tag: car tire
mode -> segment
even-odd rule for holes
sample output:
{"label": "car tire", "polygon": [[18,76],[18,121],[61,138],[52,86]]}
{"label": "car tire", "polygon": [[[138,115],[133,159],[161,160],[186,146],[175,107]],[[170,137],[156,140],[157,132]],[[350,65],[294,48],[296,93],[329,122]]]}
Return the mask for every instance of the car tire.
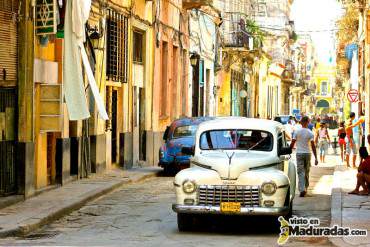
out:
{"label": "car tire", "polygon": [[179,213],[177,215],[177,219],[178,229],[180,232],[184,232],[189,231],[192,229],[193,223],[193,215],[189,214]]}
{"label": "car tire", "polygon": [[175,174],[174,167],[170,165],[168,165],[168,164],[164,166],[164,174],[167,175],[171,176]]}

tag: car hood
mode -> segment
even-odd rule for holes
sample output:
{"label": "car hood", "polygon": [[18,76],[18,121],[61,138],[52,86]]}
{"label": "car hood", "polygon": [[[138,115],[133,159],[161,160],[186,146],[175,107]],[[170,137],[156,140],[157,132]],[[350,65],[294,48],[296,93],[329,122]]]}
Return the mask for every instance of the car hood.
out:
{"label": "car hood", "polygon": [[211,169],[217,171],[222,179],[237,179],[241,173],[245,172],[252,168],[263,166],[271,164],[279,163],[280,159],[277,157],[265,152],[247,151],[242,152],[224,151],[216,151],[214,152],[204,153],[195,157],[193,160],[201,165],[207,166]]}
{"label": "car hood", "polygon": [[177,138],[169,140],[166,145],[168,154],[173,155],[178,155],[180,152],[181,154],[181,148],[184,147],[190,147],[194,145],[194,137],[184,137],[180,138]]}

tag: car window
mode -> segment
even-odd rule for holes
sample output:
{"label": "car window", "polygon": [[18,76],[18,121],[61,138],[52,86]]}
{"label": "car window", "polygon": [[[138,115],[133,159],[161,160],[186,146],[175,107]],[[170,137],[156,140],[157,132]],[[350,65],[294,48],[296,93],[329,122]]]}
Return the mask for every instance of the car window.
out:
{"label": "car window", "polygon": [[286,139],[286,134],[283,130],[283,132],[280,132],[278,135],[278,150],[281,150],[281,148],[285,148],[289,146],[289,145]]}
{"label": "car window", "polygon": [[202,133],[200,139],[200,148],[203,150],[226,149],[229,150],[237,149],[248,150],[248,149],[258,151],[271,151],[273,147],[273,137],[271,133],[265,131],[255,130],[211,130]]}
{"label": "car window", "polygon": [[195,136],[195,133],[197,129],[197,125],[189,125],[185,126],[180,126],[175,129],[172,137],[175,138],[188,137]]}

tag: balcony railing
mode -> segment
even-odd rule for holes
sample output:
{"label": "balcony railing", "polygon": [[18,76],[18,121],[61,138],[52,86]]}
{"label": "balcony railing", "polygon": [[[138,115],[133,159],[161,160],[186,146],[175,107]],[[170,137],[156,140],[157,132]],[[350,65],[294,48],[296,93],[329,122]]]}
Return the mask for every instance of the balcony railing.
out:
{"label": "balcony railing", "polygon": [[225,47],[234,47],[252,49],[253,39],[246,29],[247,15],[240,13],[233,13],[227,12],[229,13],[225,13],[223,17],[224,21],[222,25],[223,37],[223,42]]}
{"label": "balcony railing", "polygon": [[182,7],[185,9],[195,9],[199,8],[203,6],[211,6],[213,4],[213,0],[183,0],[182,3]]}

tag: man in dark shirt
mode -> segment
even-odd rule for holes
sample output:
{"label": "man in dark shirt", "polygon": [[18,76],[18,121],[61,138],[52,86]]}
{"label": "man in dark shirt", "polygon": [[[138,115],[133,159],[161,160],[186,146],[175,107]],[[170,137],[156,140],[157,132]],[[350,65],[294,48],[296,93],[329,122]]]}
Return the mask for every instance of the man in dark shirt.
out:
{"label": "man in dark shirt", "polygon": [[[357,181],[356,188],[352,191],[348,193],[350,194],[365,195],[369,195],[369,190],[368,186],[370,185],[370,157],[365,147],[364,149],[360,149],[360,156],[363,161],[361,163],[358,169],[357,177]],[[362,185],[363,189],[364,190],[360,191],[359,190]]]}

